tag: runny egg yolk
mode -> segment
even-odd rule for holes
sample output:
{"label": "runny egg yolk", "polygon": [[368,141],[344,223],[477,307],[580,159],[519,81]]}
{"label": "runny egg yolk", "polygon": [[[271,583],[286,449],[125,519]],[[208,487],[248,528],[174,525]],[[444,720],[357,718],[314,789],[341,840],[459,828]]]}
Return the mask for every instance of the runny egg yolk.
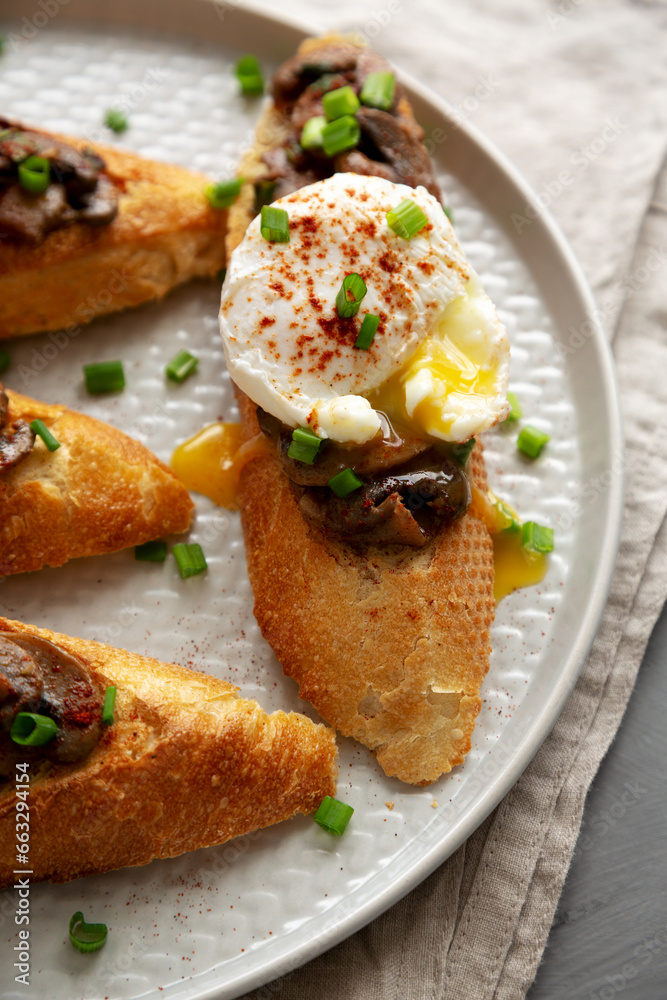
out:
{"label": "runny egg yolk", "polygon": [[[434,329],[400,369],[379,387],[366,395],[373,407],[386,413],[389,418],[419,434],[450,441],[464,439],[476,431],[472,422],[479,424],[486,417],[485,426],[490,426],[497,421],[497,398],[502,392],[498,362],[503,360],[501,356],[490,354],[488,340],[484,335],[490,304],[477,280],[472,278],[466,292],[447,306]],[[496,408],[490,405],[495,398]]]}

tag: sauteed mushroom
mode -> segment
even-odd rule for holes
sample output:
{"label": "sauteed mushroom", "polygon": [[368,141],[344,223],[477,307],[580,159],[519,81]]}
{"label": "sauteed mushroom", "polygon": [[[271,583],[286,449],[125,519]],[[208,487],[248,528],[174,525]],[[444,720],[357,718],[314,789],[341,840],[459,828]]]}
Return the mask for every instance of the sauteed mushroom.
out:
{"label": "sauteed mushroom", "polygon": [[35,435],[28,423],[22,420],[17,420],[11,426],[7,426],[9,413],[9,406],[8,397],[0,383],[0,475],[14,467],[32,451],[35,439]]}

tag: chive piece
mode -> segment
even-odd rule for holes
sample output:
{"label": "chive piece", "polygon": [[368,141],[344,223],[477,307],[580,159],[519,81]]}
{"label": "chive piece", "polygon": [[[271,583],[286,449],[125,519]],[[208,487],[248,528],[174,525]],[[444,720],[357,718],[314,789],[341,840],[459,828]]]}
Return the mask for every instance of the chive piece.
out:
{"label": "chive piece", "polygon": [[172,552],[177,564],[181,578],[184,579],[201,573],[207,570],[207,565],[202,548],[198,543],[178,543],[172,547]]}
{"label": "chive piece", "polygon": [[538,554],[544,554],[552,552],[554,548],[554,529],[529,520],[522,525],[522,548],[531,553]]}
{"label": "chive piece", "polygon": [[87,953],[99,950],[106,943],[108,932],[107,926],[103,923],[89,924],[84,921],[82,911],[77,911],[71,919],[69,926],[69,935],[72,945],[81,952]]}
{"label": "chive piece", "polygon": [[453,213],[450,207],[443,204],[442,207],[444,213],[447,217],[452,225],[454,225],[454,220]]}
{"label": "chive piece", "polygon": [[329,796],[325,796],[315,814],[313,818],[318,825],[328,832],[337,836],[341,836],[344,832],[355,810],[349,805]]}
{"label": "chive piece", "polygon": [[356,118],[350,115],[346,115],[328,123],[322,130],[322,139],[324,151],[328,157],[332,157],[348,149],[356,147],[359,141],[361,132],[359,124]]}
{"label": "chive piece", "polygon": [[363,485],[362,481],[354,473],[351,468],[347,468],[328,481],[328,486],[331,488],[335,495],[341,498],[345,497],[359,488]]}
{"label": "chive piece", "polygon": [[550,439],[549,435],[531,426],[525,426],[519,434],[517,441],[517,445],[518,449],[528,456],[534,459],[538,457],[544,446]]}
{"label": "chive piece", "polygon": [[121,391],[125,385],[125,378],[121,360],[115,360],[84,365],[83,369],[87,391],[92,394]]}
{"label": "chive piece", "polygon": [[105,725],[112,725],[114,721],[114,709],[117,690],[115,686],[110,686],[106,688],[102,711],[102,723]]}
{"label": "chive piece", "polygon": [[347,85],[323,94],[322,98],[322,102],[327,120],[330,122],[348,115],[352,115],[360,108],[360,101],[351,86]]}
{"label": "chive piece", "polygon": [[258,61],[256,57],[252,55],[245,55],[236,63],[235,70],[235,75],[239,81],[242,93],[247,96],[258,96],[263,94],[264,90],[264,81],[262,71]]}
{"label": "chive piece", "polygon": [[498,497],[495,505],[502,521],[501,531],[508,533],[516,533],[522,528],[522,524],[517,518],[516,512],[512,508]]}
{"label": "chive piece", "polygon": [[428,218],[417,203],[412,198],[406,198],[396,208],[389,211],[386,216],[389,227],[398,235],[405,239],[409,239],[421,231],[428,224]]}
{"label": "chive piece", "polygon": [[366,350],[370,348],[379,325],[380,320],[379,316],[372,314],[366,314],[363,320],[354,347]]}
{"label": "chive piece", "polygon": [[300,144],[303,149],[319,149],[323,147],[322,132],[327,123],[325,116],[314,116],[307,120],[302,130]]}
{"label": "chive piece", "polygon": [[124,111],[117,108],[110,108],[105,112],[104,119],[104,125],[114,132],[118,134],[125,132],[129,127],[129,121]]}
{"label": "chive piece", "polygon": [[349,318],[354,316],[358,313],[360,305],[367,292],[366,284],[359,274],[355,273],[346,275],[336,296],[336,306],[338,314],[341,318]]}
{"label": "chive piece", "polygon": [[312,465],[323,442],[321,438],[308,428],[304,427],[296,427],[292,434],[292,439],[287,453],[288,457],[306,464]]}
{"label": "chive piece", "polygon": [[39,436],[49,451],[50,453],[55,451],[62,446],[61,445],[46,426],[43,421],[39,419],[35,419],[30,424],[32,431],[38,436]]}
{"label": "chive piece", "polygon": [[510,412],[506,420],[508,422],[518,421],[523,415],[522,408],[516,395],[512,392],[507,392],[507,400],[510,405]]}
{"label": "chive piece", "polygon": [[162,563],[166,561],[167,547],[166,541],[158,540],[154,540],[135,546],[135,560]]}
{"label": "chive piece", "polygon": [[165,372],[168,378],[174,382],[181,383],[192,374],[193,374],[197,367],[199,359],[186,350],[181,350],[177,354],[169,363],[165,368]]}
{"label": "chive piece", "polygon": [[386,111],[390,110],[393,103],[395,88],[395,75],[388,71],[376,71],[368,74],[363,85],[360,96],[362,104]]}
{"label": "chive piece", "polygon": [[0,350],[0,374],[5,372],[8,368],[10,364],[11,360],[10,356],[8,352],[4,350]]}
{"label": "chive piece", "polygon": [[204,190],[204,193],[211,206],[215,209],[223,209],[231,206],[238,196],[242,188],[244,181],[244,177],[237,177],[207,185]]}
{"label": "chive piece", "polygon": [[20,186],[26,191],[32,194],[42,194],[47,190],[50,180],[50,164],[47,158],[32,155],[18,164],[18,174]]}
{"label": "chive piece", "polygon": [[226,268],[221,268],[217,273],[217,279],[223,283],[226,277],[227,272],[227,268],[225,267]]}
{"label": "chive piece", "polygon": [[263,206],[261,210],[261,234],[268,242],[290,242],[289,227],[289,217],[287,211],[283,209],[270,206]]}
{"label": "chive piece", "polygon": [[451,450],[452,456],[462,467],[465,467],[475,445],[475,438],[471,438],[470,440],[464,443],[458,443],[453,445]]}
{"label": "chive piece", "polygon": [[17,744],[29,746],[41,746],[47,743],[57,735],[58,727],[55,721],[48,716],[40,714],[24,712],[19,712],[15,717],[10,730],[11,739]]}

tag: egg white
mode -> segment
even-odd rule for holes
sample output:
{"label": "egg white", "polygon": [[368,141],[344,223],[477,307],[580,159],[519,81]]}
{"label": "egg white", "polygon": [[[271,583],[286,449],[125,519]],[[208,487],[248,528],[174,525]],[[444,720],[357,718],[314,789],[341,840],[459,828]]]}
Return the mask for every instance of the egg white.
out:
{"label": "egg white", "polygon": [[[310,425],[319,435],[339,442],[364,443],[377,435],[381,425],[378,412],[422,435],[449,441],[463,441],[507,416],[508,339],[491,302],[471,268],[441,205],[422,187],[414,189],[378,178],[338,173],[331,178],[303,188],[273,203],[289,212],[290,243],[272,243],[262,238],[258,216],[232,255],[222,293],[220,325],[230,376],[253,401],[289,426]],[[416,201],[429,221],[421,232],[406,241],[389,228],[385,215],[407,197]],[[336,297],[346,273],[360,273],[368,288],[356,318],[341,323],[337,316]],[[353,347],[365,313],[381,316],[381,322],[369,351]]]}

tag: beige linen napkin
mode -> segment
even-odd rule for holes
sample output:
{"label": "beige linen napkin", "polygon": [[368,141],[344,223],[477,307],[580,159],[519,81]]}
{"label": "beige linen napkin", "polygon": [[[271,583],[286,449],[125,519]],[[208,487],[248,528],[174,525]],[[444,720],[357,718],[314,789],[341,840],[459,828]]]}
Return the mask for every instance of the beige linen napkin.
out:
{"label": "beige linen napkin", "polygon": [[337,30],[356,29],[391,60],[431,86],[495,141],[540,192],[568,236],[591,282],[605,327],[614,338],[627,436],[627,486],[623,538],[611,593],[595,644],[578,683],[554,729],[514,788],[469,840],[425,882],[372,924],[303,968],[250,994],[246,1000],[423,1000],[521,1000],[535,976],[578,835],[587,790],[620,723],[649,636],[664,600],[667,571],[667,469],[662,422],[667,412],[667,340],[664,299],[667,258],[667,173],[663,161],[667,139],[666,70],[667,10],[661,4],[586,0],[475,0],[464,5],[453,0],[344,0],[333,6],[325,0],[284,0],[280,9]]}

